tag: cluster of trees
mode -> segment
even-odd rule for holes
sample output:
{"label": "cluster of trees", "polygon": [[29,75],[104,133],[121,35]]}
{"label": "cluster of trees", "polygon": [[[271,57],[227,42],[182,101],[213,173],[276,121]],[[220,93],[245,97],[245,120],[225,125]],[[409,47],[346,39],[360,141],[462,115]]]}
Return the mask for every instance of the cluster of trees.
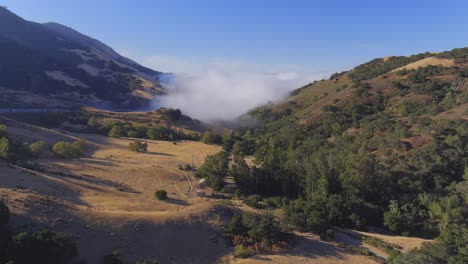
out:
{"label": "cluster of trees", "polygon": [[199,140],[198,134],[187,134],[180,130],[177,130],[159,125],[155,126],[140,125],[128,123],[123,122],[115,120],[101,124],[93,117],[88,120],[88,125],[94,129],[101,134],[111,137],[129,137],[145,139],[160,140],[168,141],[183,140]]}
{"label": "cluster of trees", "polygon": [[43,230],[31,233],[25,232],[14,234],[9,227],[10,216],[10,212],[8,208],[4,203],[0,201],[0,262],[5,263],[25,264],[34,263],[42,264],[55,263],[70,263],[77,262],[78,252],[75,243],[75,239],[62,233],[57,233],[47,230]]}
{"label": "cluster of trees", "polygon": [[58,157],[67,159],[76,158],[82,157],[84,155],[85,147],[86,145],[84,141],[80,140],[77,140],[73,142],[68,142],[62,141],[58,142],[54,145],[52,149],[53,151]]}
{"label": "cluster of trees", "polygon": [[272,215],[266,214],[260,214],[244,213],[242,214],[236,214],[232,217],[230,222],[227,227],[227,234],[236,248],[235,256],[243,258],[247,257],[254,253],[269,252],[274,250],[275,246],[279,248],[287,244],[291,241],[291,236]]}
{"label": "cluster of trees", "polygon": [[226,151],[222,151],[218,153],[207,157],[204,164],[194,173],[197,178],[205,178],[209,186],[218,191],[222,189],[224,184],[223,180],[227,175],[229,167],[229,155]]}

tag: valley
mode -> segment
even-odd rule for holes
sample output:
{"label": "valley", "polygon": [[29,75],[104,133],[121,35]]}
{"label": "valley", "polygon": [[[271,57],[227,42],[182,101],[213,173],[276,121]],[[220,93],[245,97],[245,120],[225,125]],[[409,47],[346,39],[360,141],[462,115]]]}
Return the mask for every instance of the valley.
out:
{"label": "valley", "polygon": [[[59,23],[39,23],[26,20],[0,5],[0,263],[17,264],[159,264],[163,263],[276,264],[317,263],[460,264],[468,261],[468,47],[453,48],[438,52],[423,51],[413,55],[388,56],[367,51],[365,58],[381,56],[324,78],[298,65],[249,63],[205,58],[202,63],[161,54],[151,55],[143,48],[133,55],[146,64],[188,68],[193,72],[168,73],[149,68],[125,56],[126,50],[117,51],[100,41]],[[125,30],[136,34],[125,36],[127,45],[132,45],[149,24],[132,28],[126,24],[142,23],[140,13],[119,29],[110,20],[90,28],[109,39],[121,39]],[[163,36],[144,35],[167,49],[178,47],[189,53],[203,45],[203,30],[193,30],[186,40],[167,45],[171,25]],[[329,50],[333,55],[319,67],[359,61],[351,55]],[[295,41],[291,47],[275,49],[269,53],[284,52],[282,58],[306,57],[295,53]],[[257,52],[261,62],[262,53],[275,43],[262,44]],[[216,28],[214,33],[236,34],[236,30]],[[220,46],[233,45],[224,34]],[[241,38],[250,45],[260,45],[253,39]],[[158,9],[157,18],[170,14]],[[177,24],[190,14],[182,12]],[[401,54],[414,51],[405,46]],[[108,16],[107,12],[99,12],[99,18]],[[283,36],[281,44],[292,40]],[[99,30],[107,24],[112,30]],[[116,27],[120,31],[111,38]],[[279,24],[274,31],[284,28]]]}

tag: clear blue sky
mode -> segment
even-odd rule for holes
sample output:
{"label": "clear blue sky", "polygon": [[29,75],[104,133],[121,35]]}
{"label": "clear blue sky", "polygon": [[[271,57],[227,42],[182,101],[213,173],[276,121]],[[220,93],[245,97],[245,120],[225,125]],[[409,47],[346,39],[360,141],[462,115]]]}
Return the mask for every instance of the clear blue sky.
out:
{"label": "clear blue sky", "polygon": [[294,65],[306,70],[331,71],[342,70],[376,57],[391,55],[405,55],[428,51],[441,51],[468,45],[468,1],[401,0],[383,1],[372,0],[366,1],[335,1],[291,0],[287,1],[273,0],[132,0],[0,0],[0,5],[6,5],[9,9],[28,20],[40,22],[59,22],[100,40],[136,60],[145,63],[150,56],[168,56],[182,60],[203,62],[213,59],[228,61],[240,60],[264,64]]}

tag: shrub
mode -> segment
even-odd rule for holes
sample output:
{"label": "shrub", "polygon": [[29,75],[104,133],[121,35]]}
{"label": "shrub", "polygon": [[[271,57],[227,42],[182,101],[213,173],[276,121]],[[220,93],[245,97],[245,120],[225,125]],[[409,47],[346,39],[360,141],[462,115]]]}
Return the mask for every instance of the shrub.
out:
{"label": "shrub", "polygon": [[75,158],[80,157],[84,155],[84,148],[85,146],[83,141],[77,140],[72,143],[68,142],[61,141],[56,143],[53,147],[53,151],[58,157],[63,158]]}
{"label": "shrub", "polygon": [[244,201],[244,205],[245,204],[248,206],[256,208],[260,208],[261,206],[260,202],[262,201],[262,197],[260,195],[254,194],[256,195],[251,195],[247,197]]}
{"label": "shrub", "polygon": [[7,159],[9,158],[10,152],[10,142],[7,138],[3,137],[4,138],[0,138],[0,158]]}
{"label": "shrub", "polygon": [[240,189],[236,189],[234,195],[235,198],[237,199],[241,198],[242,194],[242,191]]}
{"label": "shrub", "polygon": [[113,137],[116,138],[125,136],[125,133],[123,129],[119,126],[115,125],[115,127],[114,125],[110,131],[109,131],[108,135],[109,137]]}
{"label": "shrub", "polygon": [[327,229],[324,233],[320,235],[320,238],[323,240],[331,241],[335,239],[335,231],[332,229]]}
{"label": "shrub", "polygon": [[167,199],[167,192],[164,190],[160,190],[156,191],[154,195],[157,200],[163,200]]}
{"label": "shrub", "polygon": [[247,258],[251,256],[252,254],[252,253],[248,248],[243,245],[238,245],[235,247],[235,251],[234,256],[237,258]]}
{"label": "shrub", "polygon": [[230,234],[235,235],[242,234],[246,233],[247,229],[246,228],[243,224],[242,219],[243,221],[243,218],[241,214],[235,214],[232,218],[227,228],[227,230]]}
{"label": "shrub", "polygon": [[43,141],[37,141],[33,143],[29,146],[29,149],[32,156],[37,157],[39,157],[42,153],[46,147],[48,145]]}
{"label": "shrub", "polygon": [[137,152],[147,152],[147,150],[148,144],[145,142],[140,141],[142,140],[134,140],[133,142],[129,143],[129,150]]}
{"label": "shrub", "polygon": [[223,143],[223,139],[221,136],[214,132],[205,132],[201,138],[200,141],[206,144],[221,144]]}
{"label": "shrub", "polygon": [[21,264],[36,263],[40,264],[53,263],[69,263],[77,257],[77,249],[73,238],[65,235],[62,233],[56,233],[48,230],[44,230],[33,233],[29,233],[23,232],[13,236],[6,250],[6,257],[7,261],[17,264]]}
{"label": "shrub", "polygon": [[7,128],[5,125],[0,125],[0,138],[4,137],[6,138],[8,137],[8,133]]}

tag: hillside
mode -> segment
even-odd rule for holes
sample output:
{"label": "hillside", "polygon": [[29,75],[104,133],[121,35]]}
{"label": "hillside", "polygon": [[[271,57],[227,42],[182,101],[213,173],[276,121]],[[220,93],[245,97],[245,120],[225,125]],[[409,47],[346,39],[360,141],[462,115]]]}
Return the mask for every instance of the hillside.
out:
{"label": "hillside", "polygon": [[118,54],[111,48],[99,41],[91,38],[72,29],[56,23],[41,24],[27,21],[16,15],[5,8],[0,7],[0,88],[5,96],[0,97],[0,108],[28,107],[34,107],[34,101],[28,105],[24,104],[25,99],[33,97],[45,97],[73,103],[83,103],[98,106],[114,107],[118,105],[122,108],[133,108],[145,106],[149,99],[156,94],[163,92],[158,79],[161,73],[144,67],[133,61]]}
{"label": "hillside", "polygon": [[468,229],[465,222],[468,215],[468,166],[468,47],[440,53],[426,53],[405,57],[389,57],[376,59],[348,71],[332,75],[330,79],[315,82],[293,91],[289,97],[280,103],[267,105],[253,110],[250,114],[263,121],[266,126],[255,129],[242,129],[234,133],[235,152],[245,155],[253,155],[257,166],[248,176],[238,176],[237,181],[243,193],[258,194],[267,197],[287,196],[293,201],[283,207],[285,221],[297,228],[323,234],[332,226],[337,226],[367,230],[375,227],[391,234],[439,239],[431,246],[424,245],[420,251],[412,251],[406,255],[390,255],[393,263],[420,263],[416,259],[425,257],[436,263],[462,263],[467,260],[466,250]]}

